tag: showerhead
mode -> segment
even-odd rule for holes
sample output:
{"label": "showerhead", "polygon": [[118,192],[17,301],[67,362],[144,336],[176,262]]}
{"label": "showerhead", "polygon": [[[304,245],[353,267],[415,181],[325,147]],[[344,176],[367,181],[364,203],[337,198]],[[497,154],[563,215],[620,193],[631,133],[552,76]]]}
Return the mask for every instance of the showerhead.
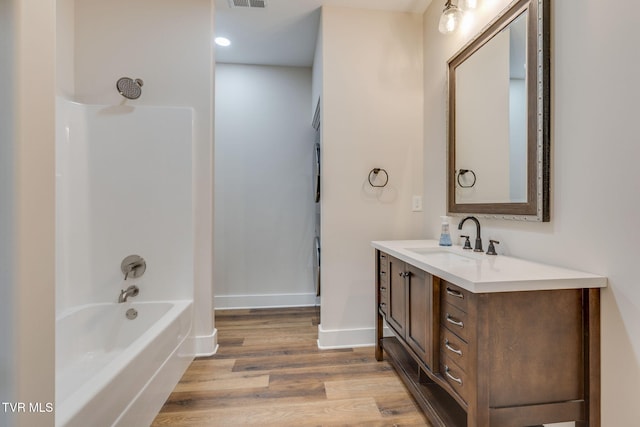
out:
{"label": "showerhead", "polygon": [[138,99],[141,95],[141,88],[143,85],[143,81],[140,79],[134,79],[127,77],[121,77],[117,82],[116,86],[119,93],[123,96],[129,99]]}

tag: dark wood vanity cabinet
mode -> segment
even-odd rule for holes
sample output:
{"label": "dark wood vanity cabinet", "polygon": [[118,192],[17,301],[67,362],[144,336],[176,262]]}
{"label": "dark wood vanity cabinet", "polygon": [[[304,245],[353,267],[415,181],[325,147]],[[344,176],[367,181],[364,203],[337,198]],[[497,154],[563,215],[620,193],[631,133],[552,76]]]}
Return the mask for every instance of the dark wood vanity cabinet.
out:
{"label": "dark wood vanity cabinet", "polygon": [[[558,289],[541,291],[473,293],[382,252],[376,249],[377,304],[376,359],[383,360],[383,350],[433,425],[443,427],[520,427],[575,420],[580,427],[600,426],[599,289]],[[383,337],[384,320],[394,332],[395,337]]]}
{"label": "dark wood vanity cabinet", "polygon": [[404,341],[426,366],[432,366],[434,362],[433,351],[434,328],[439,324],[435,317],[438,311],[433,307],[434,302],[433,281],[431,275],[411,265],[382,252],[377,255],[377,296],[378,300],[377,305],[380,317],[377,321],[382,322],[383,317],[393,329],[395,334],[403,339]]}

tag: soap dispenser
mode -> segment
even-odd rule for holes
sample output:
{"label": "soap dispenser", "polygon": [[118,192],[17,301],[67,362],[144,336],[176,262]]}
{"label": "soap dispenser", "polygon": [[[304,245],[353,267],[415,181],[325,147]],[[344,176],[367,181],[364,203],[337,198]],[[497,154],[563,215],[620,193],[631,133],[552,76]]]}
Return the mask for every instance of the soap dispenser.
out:
{"label": "soap dispenser", "polygon": [[441,216],[442,220],[441,227],[441,233],[439,243],[440,246],[452,246],[452,243],[450,234],[449,229],[449,217],[447,216]]}

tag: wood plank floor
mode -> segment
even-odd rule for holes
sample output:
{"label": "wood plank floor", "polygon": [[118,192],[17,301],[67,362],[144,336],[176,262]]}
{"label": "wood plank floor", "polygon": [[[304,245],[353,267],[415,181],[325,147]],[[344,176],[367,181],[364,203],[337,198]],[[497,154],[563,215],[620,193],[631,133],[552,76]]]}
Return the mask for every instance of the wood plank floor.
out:
{"label": "wood plank floor", "polygon": [[388,362],[376,362],[373,347],[351,349],[319,350],[317,344],[318,307],[303,308],[217,311],[216,316],[219,350],[214,356],[194,360],[152,424],[153,427],[232,426],[256,425],[273,426],[430,426]]}

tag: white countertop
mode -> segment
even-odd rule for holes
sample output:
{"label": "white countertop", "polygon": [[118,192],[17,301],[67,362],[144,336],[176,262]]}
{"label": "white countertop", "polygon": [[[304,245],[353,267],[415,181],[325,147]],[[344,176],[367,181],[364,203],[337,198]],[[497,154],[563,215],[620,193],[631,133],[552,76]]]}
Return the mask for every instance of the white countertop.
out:
{"label": "white countertop", "polygon": [[436,240],[399,240],[395,241],[373,241],[372,246],[390,255],[474,293],[546,290],[559,289],[601,288],[607,287],[607,278],[602,276],[501,255],[493,256],[471,250],[463,250],[461,246],[441,247]]}

